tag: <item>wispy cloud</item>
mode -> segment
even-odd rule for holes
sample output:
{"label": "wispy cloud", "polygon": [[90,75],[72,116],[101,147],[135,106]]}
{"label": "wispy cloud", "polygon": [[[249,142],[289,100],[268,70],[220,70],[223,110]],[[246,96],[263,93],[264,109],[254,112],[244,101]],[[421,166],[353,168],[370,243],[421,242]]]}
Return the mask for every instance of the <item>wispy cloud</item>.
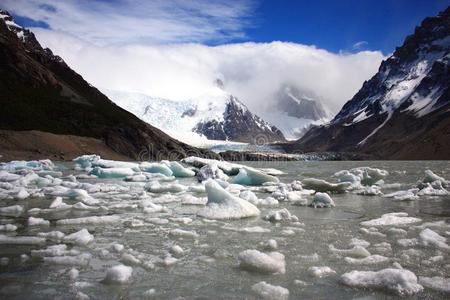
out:
{"label": "wispy cloud", "polygon": [[44,0],[3,0],[1,5],[15,14],[48,24],[52,30],[66,33],[97,45],[144,43],[148,44],[196,42],[205,43],[212,43],[223,42],[246,38],[245,29],[252,25],[251,18],[255,3],[251,0],[214,0],[210,1],[192,0],[121,0],[113,1],[91,0],[68,0],[64,1]]}
{"label": "wispy cloud", "polygon": [[352,47],[353,50],[360,50],[367,46],[368,44],[368,42],[366,41],[359,41],[355,43],[354,43]]}

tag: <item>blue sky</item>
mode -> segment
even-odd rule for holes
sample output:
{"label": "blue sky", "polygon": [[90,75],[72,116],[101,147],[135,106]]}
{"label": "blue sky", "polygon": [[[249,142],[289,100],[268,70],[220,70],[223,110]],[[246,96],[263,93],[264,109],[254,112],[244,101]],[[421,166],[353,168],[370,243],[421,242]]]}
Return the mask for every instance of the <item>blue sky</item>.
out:
{"label": "blue sky", "polygon": [[392,52],[396,46],[400,46],[406,35],[411,34],[415,27],[427,16],[433,16],[450,5],[450,1],[444,0],[330,0],[298,1],[291,0],[285,1],[261,1],[257,10],[257,17],[261,18],[257,26],[247,31],[251,39],[258,41],[267,41],[278,40],[295,42],[305,44],[313,44],[330,51],[351,50],[356,43],[361,42],[359,49],[381,50],[385,54]]}
{"label": "blue sky", "polygon": [[[301,0],[276,1],[272,0],[217,0],[213,1],[191,0],[155,1],[103,0],[81,1],[67,0],[63,1],[35,0],[5,0],[6,9],[11,9],[19,24],[29,27],[49,28],[61,31],[102,44],[117,43],[158,43],[197,42],[209,45],[217,45],[236,42],[260,42],[283,41],[316,46],[336,53],[340,51],[380,50],[385,54],[391,53],[404,39],[425,17],[435,15],[450,4],[449,0],[318,0],[311,1]],[[101,28],[102,32],[89,32],[101,29],[98,27],[110,27],[110,31]],[[112,16],[116,23],[110,23],[105,17]],[[80,23],[85,23],[85,33]]]}

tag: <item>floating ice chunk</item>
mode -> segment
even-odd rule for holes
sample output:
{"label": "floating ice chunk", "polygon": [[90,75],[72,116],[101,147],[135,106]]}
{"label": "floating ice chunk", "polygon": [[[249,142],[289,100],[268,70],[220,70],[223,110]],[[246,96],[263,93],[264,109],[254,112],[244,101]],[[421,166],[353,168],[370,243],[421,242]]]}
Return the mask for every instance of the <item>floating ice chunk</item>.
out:
{"label": "floating ice chunk", "polygon": [[45,257],[64,256],[76,256],[80,254],[79,251],[75,250],[67,250],[67,245],[63,244],[56,244],[58,245],[53,245],[49,246],[45,249],[33,250],[31,250],[31,256],[34,257]]}
{"label": "floating ice chunk", "polygon": [[436,276],[434,277],[424,277],[420,276],[419,279],[419,283],[423,285],[424,287],[441,292],[448,293],[450,293],[450,278],[445,278]]}
{"label": "floating ice chunk", "polygon": [[287,300],[289,297],[289,290],[283,287],[269,284],[264,281],[262,281],[252,286],[252,291],[256,293],[257,294],[259,299],[268,300]]}
{"label": "floating ice chunk", "polygon": [[246,227],[239,229],[239,231],[249,233],[265,233],[270,232],[270,229],[264,228],[260,226],[255,226],[251,227]]}
{"label": "floating ice chunk", "polygon": [[61,187],[60,188],[52,192],[51,195],[56,196],[65,197],[82,201],[87,204],[94,204],[98,203],[98,201],[90,196],[86,190],[80,189],[69,189]]}
{"label": "floating ice chunk", "polygon": [[234,178],[232,182],[237,184],[248,185],[261,185],[264,183],[271,182],[278,183],[279,179],[278,178],[271,175],[266,174],[261,171],[257,170],[253,168],[246,167],[242,167],[239,171],[238,175]]}
{"label": "floating ice chunk", "polygon": [[0,166],[0,170],[5,170],[11,172],[13,172],[26,169],[31,170],[52,170],[54,167],[54,165],[50,160],[46,159],[47,160],[31,161],[13,161],[5,163],[1,163]]}
{"label": "floating ice chunk", "polygon": [[263,219],[272,222],[298,222],[298,218],[294,215],[293,215],[285,208],[278,210],[269,212],[268,214],[263,217]]}
{"label": "floating ice chunk", "polygon": [[393,200],[397,201],[401,201],[418,200],[419,198],[417,195],[418,189],[408,189],[410,190],[402,191],[398,191],[388,194],[387,194],[383,197],[389,198],[393,198]]}
{"label": "floating ice chunk", "polygon": [[156,163],[142,162],[140,165],[140,169],[145,172],[152,173],[159,173],[169,177],[173,175],[173,171],[166,165],[161,163]]}
{"label": "floating ice chunk", "polygon": [[215,164],[219,168],[226,174],[231,176],[234,175],[238,174],[239,170],[239,169],[243,167],[243,165],[231,163],[225,161],[221,161],[212,159],[201,158],[192,156],[180,160],[184,163],[191,165],[195,167],[200,168],[206,165],[213,165]]}
{"label": "floating ice chunk", "polygon": [[12,182],[20,179],[21,177],[20,175],[7,172],[2,170],[1,172],[0,170],[0,182]]}
{"label": "floating ice chunk", "polygon": [[317,192],[314,196],[312,203],[309,205],[315,208],[322,208],[327,207],[325,208],[330,208],[335,206],[335,204],[331,197],[326,193]]}
{"label": "floating ice chunk", "polygon": [[341,255],[363,258],[370,256],[370,252],[360,245],[354,245],[353,248],[349,249],[338,249],[333,246],[334,245],[329,245],[329,250],[333,253]]}
{"label": "floating ice chunk", "polygon": [[75,281],[79,276],[79,272],[76,268],[72,268],[68,273],[69,278],[71,281]]}
{"label": "floating ice chunk", "polygon": [[258,201],[258,200],[257,196],[251,191],[249,190],[245,190],[240,192],[239,197],[243,199],[252,203],[254,203]]}
{"label": "floating ice chunk", "polygon": [[419,242],[417,238],[412,238],[410,239],[399,239],[397,240],[397,244],[403,247],[410,247],[418,245]]}
{"label": "floating ice chunk", "polygon": [[179,229],[174,229],[170,231],[170,235],[176,237],[182,237],[191,238],[195,239],[199,237],[199,236],[195,231],[191,231]]}
{"label": "floating ice chunk", "polygon": [[146,213],[155,213],[162,212],[166,211],[166,208],[164,206],[156,204],[149,200],[144,201],[146,202],[141,203],[143,208],[143,212]]}
{"label": "floating ice chunk", "polygon": [[255,216],[259,216],[260,212],[258,208],[252,204],[242,199],[232,195],[221,187],[215,180],[209,179],[205,184],[208,200],[206,207],[200,209],[197,213],[199,216],[211,219],[236,219]]}
{"label": "floating ice chunk", "polygon": [[10,224],[1,224],[0,227],[0,231],[10,231],[8,232],[16,231],[18,227],[16,225]]}
{"label": "floating ice chunk", "polygon": [[355,192],[359,195],[370,196],[376,196],[381,195],[383,194],[379,186],[375,185],[371,185],[373,186],[364,186],[360,189],[359,189]]}
{"label": "floating ice chunk", "polygon": [[145,187],[146,190],[153,193],[177,193],[185,191],[187,188],[186,186],[176,183],[172,183],[160,184],[160,183],[156,181],[154,182],[149,182]]}
{"label": "floating ice chunk", "polygon": [[351,185],[352,184],[347,182],[335,183],[331,183],[321,179],[311,178],[307,178],[302,180],[302,184],[304,188],[311,189],[320,192],[327,192],[344,193]]}
{"label": "floating ice chunk", "polygon": [[366,248],[370,246],[370,243],[368,241],[361,239],[356,238],[352,238],[349,245],[352,246],[360,246],[364,248]]}
{"label": "floating ice chunk", "polygon": [[264,273],[272,274],[276,273],[281,274],[285,274],[285,259],[284,255],[278,252],[271,252],[266,254],[257,250],[246,250],[239,253],[238,259],[240,268],[248,271]]}
{"label": "floating ice chunk", "polygon": [[405,225],[414,223],[421,222],[421,219],[413,217],[409,217],[407,213],[403,212],[400,212],[396,213],[390,213],[382,215],[380,218],[362,222],[360,224],[363,226],[368,226],[366,227],[375,226],[382,226],[401,225]]}
{"label": "floating ice chunk", "polygon": [[422,291],[423,287],[417,282],[417,278],[415,274],[408,270],[387,268],[376,272],[370,271],[353,271],[343,274],[341,278],[344,284],[352,287],[361,288],[388,289],[386,290],[392,291],[401,295],[411,295]]}
{"label": "floating ice chunk", "polygon": [[196,197],[190,194],[185,194],[181,196],[181,204],[186,205],[206,205],[207,201],[207,198],[205,197]]}
{"label": "floating ice chunk", "polygon": [[199,182],[202,182],[208,179],[218,179],[225,180],[225,181],[229,179],[227,175],[218,167],[216,163],[212,163],[212,164],[205,165],[201,167],[197,174],[197,178]]}
{"label": "floating ice chunk", "polygon": [[100,156],[96,155],[83,155],[73,159],[76,168],[81,169],[91,168],[96,161],[100,160]]}
{"label": "floating ice chunk", "polygon": [[361,179],[361,183],[364,185],[373,185],[384,178],[389,175],[389,172],[385,170],[375,168],[367,167],[361,167],[359,168],[355,168],[350,170],[350,172],[356,175]]}
{"label": "floating ice chunk", "polygon": [[63,205],[63,202],[62,197],[56,197],[54,201],[50,204],[49,208],[55,208],[59,207]]}
{"label": "floating ice chunk", "polygon": [[419,242],[424,246],[429,246],[437,248],[441,250],[448,251],[450,250],[450,246],[446,243],[447,239],[430,229],[426,228],[419,235]]}
{"label": "floating ice chunk", "polygon": [[337,178],[339,182],[348,182],[352,184],[352,187],[359,187],[361,183],[362,178],[354,174],[347,170],[344,170],[337,172],[332,176],[336,178]]}
{"label": "floating ice chunk", "polygon": [[320,278],[334,274],[336,274],[336,272],[334,270],[327,266],[315,266],[308,268],[308,271],[312,276]]}
{"label": "floating ice chunk", "polygon": [[19,190],[12,194],[10,195],[12,196],[16,199],[22,200],[28,198],[30,195],[25,188],[21,187]]}
{"label": "floating ice chunk", "polygon": [[249,202],[255,205],[260,206],[277,206],[279,205],[279,201],[272,197],[268,197],[264,199],[261,199],[257,198],[256,200],[249,200]]}
{"label": "floating ice chunk", "polygon": [[398,238],[399,237],[406,237],[407,235],[407,231],[403,229],[399,228],[389,228],[387,231],[387,235],[390,237],[394,237]]}
{"label": "floating ice chunk", "polygon": [[170,253],[176,257],[180,257],[184,255],[184,250],[178,245],[173,245],[170,249]]}
{"label": "floating ice chunk", "polygon": [[105,216],[94,216],[84,217],[69,219],[65,219],[57,220],[56,223],[58,225],[72,225],[91,224],[98,224],[96,225],[105,224],[110,224],[117,223],[121,222],[121,217],[117,215],[109,215]]}
{"label": "floating ice chunk", "polygon": [[193,170],[186,168],[179,163],[175,161],[162,161],[161,163],[167,165],[165,166],[169,167],[175,177],[191,177],[195,176],[195,172]]}
{"label": "floating ice chunk", "polygon": [[108,269],[105,277],[103,281],[104,283],[111,284],[123,284],[129,282],[131,278],[133,270],[131,267],[123,265],[118,265]]}
{"label": "floating ice chunk", "polygon": [[450,194],[450,192],[445,189],[440,181],[437,181],[431,184],[429,183],[426,183],[422,186],[420,191],[418,191],[417,195],[422,196],[445,196]]}
{"label": "floating ice chunk", "polygon": [[344,260],[348,263],[353,264],[366,265],[377,264],[387,262],[390,260],[389,258],[384,256],[378,255],[371,255],[364,258],[357,258],[345,257]]}
{"label": "floating ice chunk", "polygon": [[45,238],[28,236],[11,236],[1,235],[0,233],[0,245],[6,244],[11,245],[40,245],[45,244],[46,240]]}
{"label": "floating ice chunk", "polygon": [[28,226],[48,226],[50,225],[50,221],[46,220],[42,218],[35,218],[30,216],[27,222]]}
{"label": "floating ice chunk", "polygon": [[177,258],[173,257],[169,254],[163,259],[162,264],[163,266],[168,267],[169,267],[175,264],[178,260]]}
{"label": "floating ice chunk", "polygon": [[64,242],[71,243],[78,245],[86,245],[92,241],[93,241],[94,237],[95,236],[91,235],[87,229],[83,229],[79,231],[65,236],[63,239]]}
{"label": "floating ice chunk", "polygon": [[42,232],[38,233],[38,236],[41,237],[54,241],[58,242],[62,240],[64,238],[65,234],[59,231],[51,231],[49,232]]}
{"label": "floating ice chunk", "polygon": [[89,265],[89,262],[91,258],[91,255],[87,253],[85,253],[75,256],[59,256],[43,257],[43,261],[46,263],[58,265],[82,266],[86,266]]}
{"label": "floating ice chunk", "polygon": [[273,251],[278,249],[278,245],[277,241],[273,239],[270,239],[264,243],[262,243],[262,246],[266,249],[270,251]]}
{"label": "floating ice chunk", "polygon": [[386,235],[378,231],[379,230],[375,227],[372,227],[368,228],[360,228],[359,230],[361,233],[369,235],[373,237],[382,238],[386,238]]}
{"label": "floating ice chunk", "polygon": [[103,159],[99,158],[101,159],[94,160],[92,165],[97,167],[106,168],[127,168],[135,170],[133,171],[138,171],[139,169],[139,164],[137,163],[121,161],[109,160]]}
{"label": "floating ice chunk", "polygon": [[146,290],[143,294],[144,297],[149,298],[154,297],[156,293],[156,290],[154,288]]}
{"label": "floating ice chunk", "polygon": [[94,175],[98,177],[99,178],[122,178],[133,175],[136,172],[132,170],[134,169],[128,168],[108,168],[94,167],[90,173],[89,171],[89,175]]}
{"label": "floating ice chunk", "polygon": [[121,257],[120,262],[121,262],[127,265],[140,265],[141,263],[141,261],[133,255],[129,253],[123,253]]}
{"label": "floating ice chunk", "polygon": [[444,178],[440,176],[437,175],[430,170],[426,170],[424,180],[423,178],[422,183],[430,183],[439,182],[443,185],[441,186],[448,186],[450,185],[450,181],[448,181]]}

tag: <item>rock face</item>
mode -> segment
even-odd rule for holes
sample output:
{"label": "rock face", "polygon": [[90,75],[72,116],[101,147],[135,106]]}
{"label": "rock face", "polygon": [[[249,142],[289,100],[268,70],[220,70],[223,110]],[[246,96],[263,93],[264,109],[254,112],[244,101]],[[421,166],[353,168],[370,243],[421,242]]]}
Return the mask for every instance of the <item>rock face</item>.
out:
{"label": "rock face", "polygon": [[[9,132],[34,130],[61,135],[70,135],[93,138],[114,152],[132,159],[154,159],[184,157],[189,153],[193,155],[204,155],[208,152],[191,147],[171,138],[161,131],[143,122],[133,115],[117,106],[98,90],[90,85],[79,75],[75,72],[59,57],[53,54],[50,49],[43,49],[35,37],[33,33],[15,24],[10,15],[5,11],[0,10],[0,102],[3,113],[0,119],[0,128],[5,136]],[[83,151],[90,152],[96,151],[87,147]],[[10,157],[14,156],[11,152],[15,149],[9,149]]]}
{"label": "rock face", "polygon": [[250,111],[246,106],[235,97],[230,94],[225,104],[225,109],[221,118],[213,119],[200,122],[194,127],[193,131],[205,136],[209,139],[216,140],[227,140],[241,142],[246,142],[254,144],[264,144],[272,142],[286,141],[281,131],[276,127],[271,125],[252,113]]}
{"label": "rock face", "polygon": [[395,50],[394,54],[382,63],[377,74],[364,84],[357,94],[347,103],[330,123],[310,129],[300,140],[287,146],[287,150],[304,152],[315,151],[341,151],[367,153],[381,159],[450,159],[450,65],[450,7],[435,17],[426,18],[413,34],[406,38],[403,45]]}
{"label": "rock face", "polygon": [[278,110],[284,112],[289,116],[301,119],[307,119],[315,121],[323,119],[326,119],[330,116],[323,106],[317,99],[318,98],[310,93],[301,92],[298,88],[293,86],[287,85],[281,88],[277,96],[277,106]]}

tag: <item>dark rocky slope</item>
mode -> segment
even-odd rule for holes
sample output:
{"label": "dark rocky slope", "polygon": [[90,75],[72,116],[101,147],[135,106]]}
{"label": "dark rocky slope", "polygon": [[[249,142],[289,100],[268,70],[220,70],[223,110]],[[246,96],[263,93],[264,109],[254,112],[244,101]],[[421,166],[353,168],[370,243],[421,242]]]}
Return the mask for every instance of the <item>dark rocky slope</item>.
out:
{"label": "dark rocky slope", "polygon": [[392,56],[382,63],[377,74],[363,85],[359,92],[348,102],[330,123],[310,130],[299,140],[285,147],[290,152],[332,151],[356,152],[369,154],[378,159],[450,159],[450,7],[435,17],[426,18],[413,34],[407,37],[403,45],[395,50]]}
{"label": "dark rocky slope", "polygon": [[[0,120],[0,129],[4,130],[2,134],[34,130],[61,135],[70,135],[93,138],[120,155],[133,159],[145,158],[154,159],[170,158],[174,159],[190,155],[206,155],[215,156],[215,154],[194,148],[173,139],[161,131],[147,124],[128,112],[117,106],[98,90],[90,85],[78,74],[68,67],[60,57],[53,55],[50,49],[43,49],[36,39],[33,33],[16,25],[8,13],[0,10],[0,102],[2,113]],[[4,149],[12,145],[1,145],[0,150]],[[95,149],[85,149],[86,152],[95,152]],[[63,144],[60,149],[65,149]]]}
{"label": "dark rocky slope", "polygon": [[206,122],[201,122],[196,125],[193,131],[205,136],[207,138],[213,140],[225,140],[263,145],[270,143],[287,141],[286,140],[282,132],[274,126],[266,122],[258,116],[254,114],[241,102],[235,97],[230,95],[225,104],[225,110],[223,114],[223,119],[218,120],[214,119],[209,120]]}

